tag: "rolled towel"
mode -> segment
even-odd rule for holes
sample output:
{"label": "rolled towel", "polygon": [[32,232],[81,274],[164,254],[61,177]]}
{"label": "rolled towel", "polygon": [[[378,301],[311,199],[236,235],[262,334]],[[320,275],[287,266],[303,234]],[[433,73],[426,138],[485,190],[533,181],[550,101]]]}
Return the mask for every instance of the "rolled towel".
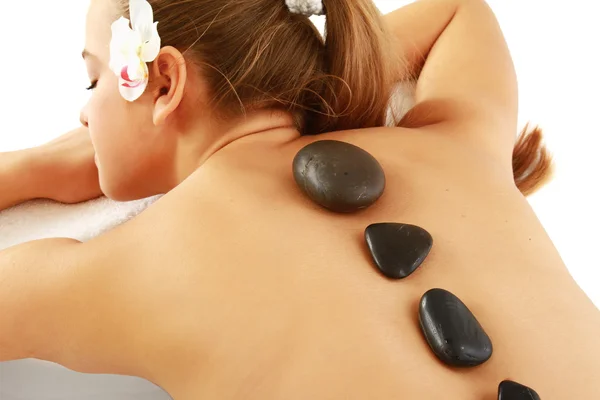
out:
{"label": "rolled towel", "polygon": [[114,228],[139,214],[161,196],[155,196],[149,198],[128,202],[117,202],[104,197],[82,203],[70,205],[63,204],[48,200],[33,200],[0,212],[0,250],[28,241],[56,237],[68,237],[84,242]]}

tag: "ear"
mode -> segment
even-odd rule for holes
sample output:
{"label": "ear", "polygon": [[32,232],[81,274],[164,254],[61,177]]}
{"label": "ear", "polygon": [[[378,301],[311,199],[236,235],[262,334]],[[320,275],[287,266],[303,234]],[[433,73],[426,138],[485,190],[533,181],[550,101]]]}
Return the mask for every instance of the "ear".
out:
{"label": "ear", "polygon": [[158,87],[155,91],[155,97],[153,115],[153,121],[156,126],[163,124],[166,119],[178,107],[182,100],[185,86],[187,79],[187,69],[185,60],[182,54],[176,49],[170,46],[162,47],[152,66],[152,72]]}

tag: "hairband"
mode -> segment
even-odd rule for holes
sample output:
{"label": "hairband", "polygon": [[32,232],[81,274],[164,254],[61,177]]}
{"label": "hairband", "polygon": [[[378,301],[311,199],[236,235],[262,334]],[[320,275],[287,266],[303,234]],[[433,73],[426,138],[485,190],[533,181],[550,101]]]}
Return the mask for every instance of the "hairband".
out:
{"label": "hairband", "polygon": [[323,15],[324,11],[323,0],[286,0],[286,4],[290,11],[291,12],[297,14],[301,14],[309,17],[313,15]]}

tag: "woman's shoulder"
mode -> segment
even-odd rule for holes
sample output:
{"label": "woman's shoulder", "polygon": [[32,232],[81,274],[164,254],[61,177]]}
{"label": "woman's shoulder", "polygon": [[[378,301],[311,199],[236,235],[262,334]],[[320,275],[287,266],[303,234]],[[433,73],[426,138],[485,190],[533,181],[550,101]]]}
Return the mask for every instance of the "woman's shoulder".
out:
{"label": "woman's shoulder", "polygon": [[[290,141],[274,145],[268,141],[252,140],[226,147],[200,167],[185,181],[163,198],[155,206],[179,213],[228,204],[235,204],[238,209],[255,207],[259,209],[266,203],[292,205],[302,195],[294,179],[295,158],[306,148],[328,142],[338,142],[351,145],[367,152],[380,164],[386,176],[393,182],[401,180],[407,188],[417,182],[461,181],[463,191],[476,190],[492,185],[515,188],[511,166],[499,162],[474,144],[457,139],[454,131],[455,127],[449,124],[438,124],[419,128],[381,127],[331,132],[318,135],[302,136]],[[389,189],[394,190],[392,184]]]}
{"label": "woman's shoulder", "polygon": [[394,169],[403,168],[430,170],[441,170],[440,173],[451,175],[465,174],[469,169],[475,168],[482,172],[490,172],[497,180],[500,175],[504,181],[513,182],[512,165],[505,160],[510,160],[510,154],[505,154],[500,157],[490,154],[488,150],[477,142],[469,139],[464,130],[475,129],[474,127],[466,126],[453,122],[445,122],[417,127],[379,127],[333,132],[315,136],[304,137],[289,146],[288,158],[303,147],[311,143],[323,140],[335,140],[352,144],[368,152],[384,165],[385,173],[395,173]]}
{"label": "woman's shoulder", "polygon": [[218,156],[210,159],[183,182],[152,205],[143,213],[124,226],[117,228],[113,235],[122,235],[126,238],[133,237],[128,231],[144,231],[144,236],[164,240],[164,232],[181,235],[186,232],[215,231],[213,226],[236,225],[241,220],[261,219],[267,223],[271,210],[290,211],[302,214],[312,212],[315,207],[303,194],[294,177],[294,160],[301,150],[314,143],[324,141],[337,141],[355,146],[369,153],[380,163],[387,180],[386,193],[390,196],[409,196],[414,199],[425,198],[438,189],[442,191],[449,185],[453,185],[463,193],[478,192],[492,186],[515,190],[511,169],[507,170],[478,150],[452,139],[449,127],[434,126],[415,129],[386,127],[334,132],[313,136],[304,136],[276,147],[261,141],[252,142],[223,149]]}

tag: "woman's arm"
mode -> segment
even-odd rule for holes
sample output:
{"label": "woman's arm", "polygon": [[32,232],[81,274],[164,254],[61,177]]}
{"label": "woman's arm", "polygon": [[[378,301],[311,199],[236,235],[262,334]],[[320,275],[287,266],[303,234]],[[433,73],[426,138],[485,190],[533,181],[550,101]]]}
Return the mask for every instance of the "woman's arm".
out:
{"label": "woman's arm", "polygon": [[431,50],[454,16],[461,0],[418,0],[383,16],[392,36],[392,43],[398,51],[398,58],[397,81],[416,79],[420,73]]}
{"label": "woman's arm", "polygon": [[0,210],[2,210],[33,198],[37,197],[34,171],[28,159],[27,153],[23,151],[14,151],[16,152],[0,153]]}
{"label": "woman's arm", "polygon": [[137,330],[144,328],[131,325],[139,319],[132,309],[134,303],[131,287],[136,284],[129,280],[130,274],[112,240],[102,240],[103,245],[91,245],[66,238],[55,238],[29,242],[0,251],[0,362],[31,358],[39,359],[57,363],[78,372],[131,375],[145,377],[145,371],[151,366],[145,357],[150,353],[147,348],[138,349],[136,341],[150,337]]}
{"label": "woman's arm", "polygon": [[46,144],[35,148],[5,153],[0,153],[0,210],[4,209],[25,201],[37,198],[46,198],[65,203],[76,203],[98,197],[102,194],[99,184],[98,172],[94,159],[95,152],[91,142],[87,128],[81,127],[69,132]]}
{"label": "woman's arm", "polygon": [[480,149],[490,153],[512,171],[511,158],[517,127],[518,94],[515,70],[508,48],[495,15],[484,0],[419,0],[386,16],[386,22],[398,41],[398,45],[406,60],[400,69],[400,77],[410,73],[418,74],[416,93],[416,106],[404,117],[405,126],[414,127],[436,124],[444,122],[453,124],[451,129],[456,137],[466,139]]}
{"label": "woman's arm", "polygon": [[[61,340],[55,336],[57,326],[65,326],[65,320],[60,321],[59,315],[65,311],[58,306],[60,297],[69,285],[75,272],[73,250],[77,241],[69,239],[47,239],[27,243],[4,250],[0,252],[0,362],[28,358],[42,358],[49,355],[50,344]],[[69,315],[63,315],[63,319],[68,319]]]}

